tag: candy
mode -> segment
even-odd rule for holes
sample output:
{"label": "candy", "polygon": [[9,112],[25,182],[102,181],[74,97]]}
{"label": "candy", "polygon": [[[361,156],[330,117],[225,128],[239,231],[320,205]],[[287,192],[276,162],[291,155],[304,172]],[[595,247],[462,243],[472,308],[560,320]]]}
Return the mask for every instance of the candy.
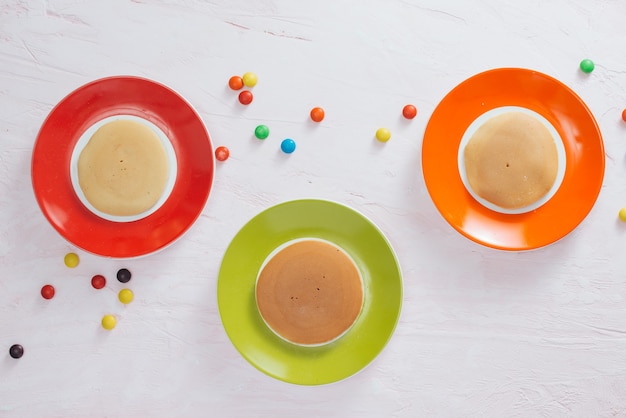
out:
{"label": "candy", "polygon": [[247,87],[253,87],[257,84],[258,78],[256,74],[252,72],[245,72],[242,78],[243,84]]}
{"label": "candy", "polygon": [[247,90],[243,90],[239,95],[238,98],[240,103],[244,105],[246,105],[250,104],[253,100],[253,93]]}
{"label": "candy", "polygon": [[240,90],[243,86],[244,85],[243,81],[241,77],[235,75],[230,78],[228,83],[230,88],[233,90]]}
{"label": "candy", "polygon": [[413,119],[417,114],[417,110],[415,106],[411,104],[408,104],[403,107],[402,113],[403,115],[406,119]]}
{"label": "candy", "polygon": [[9,354],[12,358],[17,359],[21,358],[24,353],[24,347],[18,344],[15,344],[11,346],[9,350]]}
{"label": "candy", "polygon": [[117,280],[122,283],[126,283],[130,281],[131,277],[131,274],[129,270],[125,268],[123,268],[117,271]]}
{"label": "candy", "polygon": [[319,107],[314,107],[310,112],[310,118],[315,122],[320,122],[324,119],[325,113],[323,108]]}
{"label": "candy", "polygon": [[107,330],[112,330],[116,325],[116,320],[115,316],[108,314],[103,316],[101,323],[102,327]]}
{"label": "candy", "polygon": [[67,267],[72,268],[76,267],[79,263],[79,258],[77,254],[73,253],[67,253],[64,258],[64,262]]}
{"label": "candy", "polygon": [[296,144],[294,140],[287,138],[288,139],[284,139],[281,143],[281,149],[284,153],[288,153],[289,154],[294,152],[296,148]]}
{"label": "candy", "polygon": [[44,285],[41,289],[41,294],[43,298],[48,300],[53,298],[55,294],[55,288],[51,285],[47,284],[49,285]]}
{"label": "candy", "polygon": [[224,161],[228,159],[229,157],[229,150],[226,146],[221,146],[216,148],[215,152],[215,156],[218,161]]}
{"label": "candy", "polygon": [[618,214],[619,219],[624,222],[626,222],[626,207],[622,208],[621,208]]}
{"label": "candy", "polygon": [[595,66],[592,60],[588,59],[583,59],[580,63],[580,69],[585,73],[590,73],[594,70]]}
{"label": "candy", "polygon": [[128,304],[132,302],[134,297],[133,292],[129,289],[122,289],[118,294],[118,298],[120,302],[124,304]]}
{"label": "candy", "polygon": [[93,288],[97,289],[101,289],[105,287],[106,283],[106,280],[104,276],[100,275],[94,275],[91,280],[91,284]]}
{"label": "candy", "polygon": [[390,139],[391,135],[390,131],[386,128],[379,128],[376,132],[376,137],[378,141],[382,142],[386,142]]}
{"label": "candy", "polygon": [[258,125],[255,129],[255,134],[256,138],[262,140],[266,139],[269,135],[269,128],[265,125]]}
{"label": "candy", "polygon": [[625,108],[622,112],[622,119],[625,123],[626,121],[626,110]]}

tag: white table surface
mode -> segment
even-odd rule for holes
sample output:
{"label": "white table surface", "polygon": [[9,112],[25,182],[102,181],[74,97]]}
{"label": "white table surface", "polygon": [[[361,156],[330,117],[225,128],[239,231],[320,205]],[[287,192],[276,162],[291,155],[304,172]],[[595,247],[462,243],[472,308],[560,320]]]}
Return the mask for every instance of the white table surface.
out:
{"label": "white table surface", "polygon": [[[320,1],[166,0],[152,1],[1,0],[0,5],[0,373],[0,417],[153,417],[356,416],[360,417],[471,416],[626,416],[626,225],[616,215],[626,203],[626,126],[620,115],[626,104],[626,3],[620,0],[574,1]],[[253,368],[232,346],[219,319],[216,292],[217,275],[224,251],[238,230],[257,213],[279,202],[306,197],[329,199],[351,206],[373,220],[388,237],[402,266],[404,289],[402,313],[390,343],[370,365],[351,378],[331,385],[300,386],[276,380]],[[138,75],[166,84],[190,101],[205,122],[215,146],[229,147],[231,159],[217,164],[213,186],[203,214],[182,238],[163,251],[140,259],[118,260],[90,255],[67,242],[47,223],[36,202],[29,177],[32,149],[40,126],[54,105],[78,86],[109,75]],[[428,196],[421,169],[421,143],[428,119],[443,96],[460,82],[477,73],[497,67],[525,67],[544,72],[572,88],[590,107],[603,133],[606,155],[605,181],[593,210],[573,232],[553,245],[527,252],[497,251],[472,242],[449,227]],[[253,70],[259,78],[253,103],[244,109],[227,85],[229,76]],[[115,272],[123,266],[132,270],[135,301],[126,307],[117,302]],[[251,133],[258,123],[267,123],[273,134],[260,146]],[[326,119],[315,128],[306,118],[314,105],[326,108]],[[289,157],[278,152],[280,138],[293,137],[299,146]],[[98,323],[105,312],[118,315],[118,326],[108,333]],[[109,277],[107,289],[95,292],[88,281],[97,272]],[[415,103],[419,113],[414,121],[403,121],[400,112],[405,103]],[[82,261],[74,270],[64,266],[63,255],[76,250]],[[46,282],[56,286],[56,298],[46,302],[38,293]],[[381,126],[391,129],[392,139],[382,146],[373,134]],[[586,76],[577,67],[582,58],[594,59],[596,69]],[[7,352],[13,343],[23,344],[26,354],[16,361]]]}

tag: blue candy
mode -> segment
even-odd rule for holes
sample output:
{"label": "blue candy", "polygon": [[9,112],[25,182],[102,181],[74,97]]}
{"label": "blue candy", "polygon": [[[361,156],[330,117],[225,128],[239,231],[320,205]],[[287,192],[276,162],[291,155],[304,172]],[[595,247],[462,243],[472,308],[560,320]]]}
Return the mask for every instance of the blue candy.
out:
{"label": "blue candy", "polygon": [[288,139],[284,139],[281,143],[281,150],[285,153],[289,153],[287,154],[294,152],[296,148],[296,144],[294,140],[287,138]]}

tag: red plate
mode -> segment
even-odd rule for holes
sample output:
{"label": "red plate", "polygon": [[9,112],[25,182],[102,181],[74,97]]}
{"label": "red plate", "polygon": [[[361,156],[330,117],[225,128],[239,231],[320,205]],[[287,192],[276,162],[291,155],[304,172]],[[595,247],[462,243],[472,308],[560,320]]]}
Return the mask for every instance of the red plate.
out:
{"label": "red plate", "polygon": [[[119,258],[135,257],[148,254],[163,248],[177,239],[192,225],[204,208],[212,185],[214,169],[214,157],[209,135],[199,115],[182,97],[168,87],[147,79],[127,76],[115,76],[94,81],[75,90],[62,100],[50,113],[41,128],[34,146],[31,171],[33,187],[39,206],[51,225],[67,240],[81,249],[98,255]],[[168,199],[157,211],[142,219],[130,222],[116,222],[103,219],[94,214],[81,203],[73,188],[70,176],[70,161],[73,149],[82,133],[99,120],[116,115],[130,115],[144,118],[159,127],[169,138],[176,154],[178,171],[174,187]]]}
{"label": "red plate", "polygon": [[[464,81],[447,94],[434,111],[427,125],[422,146],[422,168],[428,192],[440,213],[452,227],[475,242],[494,248],[506,250],[529,250],[555,242],[569,233],[585,218],[595,203],[603,182],[605,159],[602,137],[594,117],[583,101],[569,88],[554,78],[532,70],[512,68],[503,68],[483,72]],[[458,166],[458,150],[461,139],[468,126],[478,117],[489,110],[504,106],[521,106],[541,114],[556,128],[564,143],[566,162],[565,174],[559,189],[551,199],[539,208],[530,212],[512,215],[495,212],[482,205],[472,197],[463,185]]]}

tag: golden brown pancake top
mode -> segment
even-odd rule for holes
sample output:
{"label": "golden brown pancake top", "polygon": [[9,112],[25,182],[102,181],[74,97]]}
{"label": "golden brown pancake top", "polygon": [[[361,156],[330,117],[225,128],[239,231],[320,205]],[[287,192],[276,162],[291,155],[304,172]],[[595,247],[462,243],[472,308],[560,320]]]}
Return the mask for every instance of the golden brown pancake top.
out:
{"label": "golden brown pancake top", "polygon": [[493,204],[506,209],[516,209],[531,205],[548,193],[556,180],[558,167],[558,155],[554,139],[547,127],[536,118],[523,112],[508,112],[489,119],[474,133],[464,149],[464,160],[467,179],[472,190],[480,197]]}
{"label": "golden brown pancake top", "polygon": [[307,239],[290,244],[280,250],[265,264],[259,275],[256,288],[256,298],[259,312],[269,327],[276,333],[290,342],[303,345],[316,345],[330,342],[345,333],[357,319],[363,303],[363,286],[358,268],[349,256],[336,246],[321,240]]}

